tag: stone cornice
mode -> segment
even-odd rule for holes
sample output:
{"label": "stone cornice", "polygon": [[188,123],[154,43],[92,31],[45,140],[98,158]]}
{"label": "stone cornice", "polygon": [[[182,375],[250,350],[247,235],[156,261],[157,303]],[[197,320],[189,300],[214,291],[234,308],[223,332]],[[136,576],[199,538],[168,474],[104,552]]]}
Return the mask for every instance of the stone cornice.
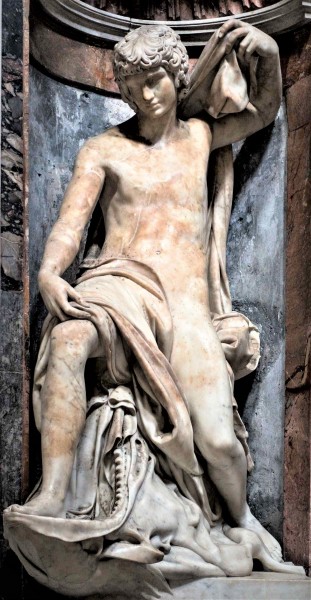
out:
{"label": "stone cornice", "polygon": [[[32,10],[30,46],[32,57],[51,74],[67,82],[101,92],[119,93],[112,71],[112,51],[114,43],[125,35],[130,29],[140,26],[143,21],[122,17],[93,8],[78,0],[34,0]],[[292,29],[304,24],[311,13],[311,1],[307,2],[299,0],[283,0],[272,6],[241,15],[241,19],[246,20],[273,35]],[[191,64],[196,62],[194,56],[200,53],[201,46],[205,44],[213,33],[225,19],[220,18],[206,21],[169,22],[180,34],[189,51],[193,47]]]}
{"label": "stone cornice", "polygon": [[[52,19],[57,28],[66,28],[67,32],[72,33],[91,42],[108,47],[121,39],[129,30],[151,22],[117,15],[90,6],[79,0],[35,0],[34,5],[40,6],[46,16]],[[271,35],[276,35],[303,25],[311,18],[311,1],[303,0],[282,0],[267,7],[244,13],[235,17],[254,25]],[[213,19],[182,21],[159,21],[167,24],[179,33],[183,42],[187,46],[199,46],[204,45],[218,27],[230,17],[220,17]]]}

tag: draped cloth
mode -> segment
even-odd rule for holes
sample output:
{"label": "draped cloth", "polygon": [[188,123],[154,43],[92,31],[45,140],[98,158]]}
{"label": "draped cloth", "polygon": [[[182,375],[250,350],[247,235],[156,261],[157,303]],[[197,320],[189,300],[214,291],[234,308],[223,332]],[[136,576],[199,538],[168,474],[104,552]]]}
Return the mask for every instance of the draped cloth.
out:
{"label": "draped cloth", "polygon": [[[76,283],[78,291],[89,304],[89,317],[96,327],[105,352],[106,361],[93,360],[92,390],[89,397],[86,424],[76,454],[74,467],[65,503],[66,519],[26,515],[8,511],[6,515],[6,530],[11,543],[30,573],[36,563],[31,551],[27,557],[16,532],[18,524],[37,534],[67,543],[79,542],[85,551],[102,558],[121,558],[149,564],[159,562],[164,566],[161,572],[190,573],[194,556],[206,575],[229,574],[228,566],[216,567],[202,540],[214,536],[221,521],[218,500],[212,485],[206,478],[194,445],[193,432],[186,399],[170,364],[172,345],[172,326],[170,310],[162,284],[153,270],[141,262],[120,257],[105,260],[96,257],[96,240],[91,240],[91,250],[83,263],[84,271]],[[255,370],[259,359],[259,336],[257,328],[244,316],[232,310],[232,306],[226,269],[226,242],[232,204],[233,182],[232,148],[226,147],[215,152],[210,188],[208,216],[208,278],[209,300],[213,323],[225,354],[231,383]],[[225,57],[215,33],[201,55],[192,76],[189,90],[178,106],[180,115],[186,119],[205,109],[214,118],[243,110],[249,101],[249,88],[255,85],[255,63],[245,78],[234,51]],[[39,430],[41,421],[41,392],[46,374],[52,331],[58,320],[49,315],[45,321],[35,374],[33,400],[36,423]],[[235,433],[244,447],[249,469],[253,466],[247,445],[247,433],[239,415],[232,392],[232,401]],[[248,574],[252,569],[250,557],[245,554],[241,560],[241,574]],[[166,519],[159,510],[162,501],[167,508]],[[40,581],[42,565],[34,575]],[[227,543],[225,533],[220,533],[222,543]],[[176,547],[184,549],[179,555]]]}
{"label": "draped cloth", "polygon": [[[232,542],[223,530],[219,503],[211,482],[206,478],[195,451],[192,428],[186,400],[171,367],[169,359],[172,347],[172,327],[170,311],[162,286],[155,273],[147,266],[136,261],[117,258],[107,260],[86,271],[77,283],[77,289],[89,306],[90,319],[97,329],[107,358],[104,365],[100,359],[92,359],[96,364],[92,365],[92,394],[89,399],[85,427],[78,446],[65,502],[66,518],[31,515],[10,511],[5,514],[6,536],[28,572],[39,581],[58,592],[72,594],[73,588],[67,569],[63,577],[63,561],[67,561],[75,579],[78,573],[71,563],[79,564],[80,595],[93,593],[96,582],[93,563],[113,559],[158,566],[159,573],[165,577],[248,575],[252,569],[252,555],[247,544]],[[213,319],[228,362],[228,376],[234,376],[234,371],[251,370],[259,352],[250,342],[254,328],[245,316],[232,312]],[[41,345],[34,377],[33,399],[36,422],[39,429],[41,421],[41,392],[47,370],[52,332],[59,320],[48,315],[43,328]],[[247,435],[233,400],[235,431],[248,456]],[[226,548],[223,561],[215,560],[214,544],[221,550]],[[29,498],[35,497],[40,488],[40,481]],[[101,565],[101,582],[108,576]],[[53,561],[50,556],[64,557]]]}
{"label": "draped cloth", "polygon": [[[139,429],[157,456],[160,468],[166,475],[176,481],[184,494],[198,504],[210,524],[218,518],[211,508],[201,467],[195,453],[192,427],[186,400],[170,364],[170,358],[173,341],[171,314],[164,290],[155,272],[148,266],[132,259],[117,258],[101,260],[94,269],[89,269],[78,279],[76,288],[89,306],[89,315],[98,332],[107,362],[105,367],[99,365],[93,368],[93,387],[100,391],[89,401],[93,411],[96,403],[107,402],[107,389],[119,389],[122,395],[131,396],[133,391]],[[229,375],[233,373],[233,366],[238,374],[242,369],[249,370],[249,365],[257,358],[258,348],[252,346],[252,335],[255,329],[246,317],[232,311],[213,320],[228,360]],[[51,334],[58,319],[48,316],[44,324],[42,340],[34,377],[33,402],[36,422],[39,430],[41,418],[41,392],[46,373],[50,351]],[[247,434],[238,413],[235,401],[232,395],[235,431],[245,450],[246,455],[251,463],[246,441]],[[99,443],[94,437],[93,444]]]}

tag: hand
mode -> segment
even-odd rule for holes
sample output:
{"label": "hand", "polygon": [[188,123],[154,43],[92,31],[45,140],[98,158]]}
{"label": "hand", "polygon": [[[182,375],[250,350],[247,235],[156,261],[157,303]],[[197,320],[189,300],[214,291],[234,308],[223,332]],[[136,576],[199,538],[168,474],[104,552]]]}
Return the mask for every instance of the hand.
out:
{"label": "hand", "polygon": [[218,37],[222,39],[226,47],[226,53],[229,54],[231,52],[235,45],[238,45],[237,52],[238,56],[244,61],[249,62],[252,56],[255,54],[265,58],[276,56],[278,53],[278,47],[276,43],[271,37],[249,24],[243,21],[233,20],[228,20],[218,31]]}
{"label": "hand", "polygon": [[[79,293],[73,288],[63,279],[57,275],[52,273],[49,271],[41,270],[38,277],[39,287],[44,303],[51,315],[58,317],[60,321],[64,321],[71,317],[81,319],[90,318],[90,314],[82,309],[89,307],[83,300]],[[68,298],[72,298],[77,304],[81,305],[81,308],[73,307]]]}

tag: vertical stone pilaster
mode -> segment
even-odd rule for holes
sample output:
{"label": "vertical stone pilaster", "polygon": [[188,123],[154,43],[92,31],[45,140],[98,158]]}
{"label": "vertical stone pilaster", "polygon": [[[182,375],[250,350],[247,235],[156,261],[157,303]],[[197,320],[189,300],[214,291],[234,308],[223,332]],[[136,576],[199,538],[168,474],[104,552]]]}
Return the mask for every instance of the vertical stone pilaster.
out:
{"label": "vertical stone pilaster", "polygon": [[[304,111],[310,103],[311,87],[311,75],[293,84],[287,95],[288,120],[289,124],[288,153],[288,167],[287,276],[286,280],[287,296],[287,345],[286,372],[288,383],[286,399],[285,448],[285,521],[284,525],[285,547],[291,559],[310,567],[310,441],[311,435],[310,420],[311,416],[310,405],[310,381],[305,370],[311,369],[307,354],[310,345],[311,297],[310,265],[311,261],[310,228],[311,223],[310,184],[310,141],[311,125],[310,118]],[[300,386],[304,378],[305,384]]]}
{"label": "vertical stone pilaster", "polygon": [[[4,0],[2,7],[2,68],[1,157],[1,267],[0,318],[0,415],[1,429],[0,442],[1,468],[0,499],[1,511],[12,503],[22,501],[23,490],[21,468],[23,460],[23,289],[22,262],[23,230],[23,115],[23,64],[23,0]],[[23,571],[19,562],[9,549],[0,531],[0,561],[3,569],[0,576],[2,596],[6,600],[22,598],[23,582]]]}
{"label": "vertical stone pilaster", "polygon": [[310,334],[311,310],[311,187],[310,166],[311,102],[310,47],[311,31],[303,30],[287,37],[287,48],[293,49],[283,53],[284,77],[287,89],[286,98],[288,121],[288,153],[287,168],[288,174],[287,197],[287,239],[286,262],[286,379],[287,386],[286,399],[285,432],[284,516],[284,550],[287,558],[310,569],[311,561],[311,533],[310,529],[311,439],[310,377],[311,359],[310,353],[311,339]]}

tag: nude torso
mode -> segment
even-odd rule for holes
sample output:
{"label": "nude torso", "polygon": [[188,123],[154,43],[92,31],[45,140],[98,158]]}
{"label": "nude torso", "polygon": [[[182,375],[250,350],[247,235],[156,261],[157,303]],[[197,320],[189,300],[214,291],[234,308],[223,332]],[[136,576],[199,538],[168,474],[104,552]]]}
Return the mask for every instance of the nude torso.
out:
{"label": "nude torso", "polygon": [[[222,398],[227,407],[232,421],[232,403],[226,364],[223,351],[211,321],[208,300],[207,254],[208,230],[207,172],[211,141],[211,133],[207,124],[197,119],[192,119],[183,124],[178,138],[159,146],[148,146],[142,141],[134,141],[125,136],[113,135],[109,155],[103,166],[106,174],[105,186],[100,200],[105,220],[106,236],[101,257],[124,257],[138,260],[148,265],[156,272],[162,283],[169,303],[173,328],[173,344],[170,362],[187,400],[195,432],[198,424],[212,408],[215,398]],[[207,407],[206,402],[211,402],[211,407]]]}
{"label": "nude torso", "polygon": [[[162,282],[168,297],[173,312],[176,305],[191,296],[191,302],[206,312],[208,303],[207,294],[207,258],[206,254],[207,240],[207,189],[206,180],[208,160],[210,151],[210,135],[208,125],[196,119],[181,124],[178,138],[157,146],[150,146],[142,141],[132,140],[118,132],[111,141],[109,157],[104,159],[103,165],[106,175],[105,186],[100,200],[105,219],[106,237],[101,256],[110,257],[123,256],[144,262],[155,270]],[[103,138],[103,143],[107,144],[107,137]],[[100,135],[97,139],[100,144]]]}

